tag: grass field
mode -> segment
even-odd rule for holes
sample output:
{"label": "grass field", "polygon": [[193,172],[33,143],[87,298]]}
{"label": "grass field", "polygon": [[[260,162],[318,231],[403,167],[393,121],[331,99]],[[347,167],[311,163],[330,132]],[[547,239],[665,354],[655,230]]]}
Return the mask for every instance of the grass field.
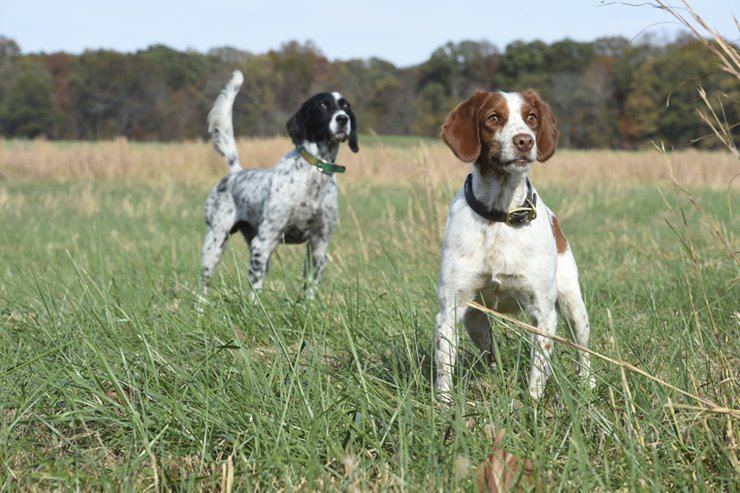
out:
{"label": "grass field", "polygon": [[[439,251],[447,206],[468,172],[439,142],[365,136],[360,154],[339,153],[349,172],[339,177],[341,217],[318,299],[302,299],[302,247],[279,247],[258,306],[245,302],[247,253],[241,239],[234,238],[215,277],[210,302],[201,316],[192,308],[199,285],[199,250],[204,230],[202,208],[206,193],[226,169],[205,143],[172,144],[0,142],[0,460],[0,490],[90,490],[379,491],[474,491],[476,466],[491,453],[495,434],[506,429],[502,447],[533,464],[537,484],[547,491],[683,490],[730,491],[737,490],[740,356],[739,221],[738,162],[727,154],[687,152],[666,156],[651,150],[632,153],[564,151],[535,171],[534,181],[574,246],[592,326],[591,348],[632,365],[691,396],[613,363],[594,358],[597,389],[589,392],[575,380],[573,349],[556,347],[553,372],[544,399],[535,403],[527,396],[528,337],[511,323],[496,322],[494,330],[502,342],[501,365],[487,369],[471,363],[458,368],[453,407],[440,407],[432,399],[432,350]],[[290,146],[285,139],[240,142],[241,162],[268,165]],[[667,182],[671,166],[686,192]]]}

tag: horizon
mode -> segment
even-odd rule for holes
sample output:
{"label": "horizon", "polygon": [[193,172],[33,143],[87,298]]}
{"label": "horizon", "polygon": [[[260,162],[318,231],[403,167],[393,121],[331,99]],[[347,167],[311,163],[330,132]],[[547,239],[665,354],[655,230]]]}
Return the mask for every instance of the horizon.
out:
{"label": "horizon", "polygon": [[85,53],[104,52],[110,52],[129,55],[146,52],[155,48],[162,47],[184,54],[210,55],[214,51],[226,49],[253,56],[261,56],[273,52],[279,52],[292,43],[298,43],[299,46],[310,47],[323,56],[331,63],[359,60],[365,61],[373,59],[377,59],[391,64],[400,69],[410,68],[426,63],[436,50],[443,48],[450,44],[457,44],[467,42],[488,43],[504,55],[508,46],[517,43],[534,43],[539,41],[548,46],[565,41],[590,44],[602,39],[622,39],[631,44],[648,44],[652,46],[665,46],[676,42],[683,37],[694,40],[689,31],[685,30],[672,33],[662,33],[658,35],[640,36],[639,43],[624,36],[602,36],[589,40],[576,40],[570,37],[565,37],[548,41],[537,39],[513,39],[506,44],[499,46],[485,39],[465,39],[443,42],[431,50],[427,58],[412,65],[397,65],[390,60],[378,56],[343,58],[330,58],[323,48],[312,40],[287,39],[278,46],[257,52],[230,45],[214,46],[205,50],[200,50],[192,48],[180,49],[164,43],[153,43],[144,47],[128,50],[120,50],[102,47],[94,48],[87,48],[80,52],[76,52],[64,50],[46,51],[27,51],[14,39],[0,32],[0,39],[4,38],[17,43],[21,56],[46,56],[58,54],[63,54],[71,56],[79,56]]}
{"label": "horizon", "polygon": [[[566,0],[558,3],[523,0],[515,11],[505,10],[489,0],[471,0],[451,10],[445,3],[414,0],[401,4],[387,0],[377,0],[371,5],[347,5],[331,0],[314,0],[312,8],[298,15],[285,15],[295,10],[293,1],[278,0],[265,4],[220,0],[204,12],[200,3],[189,0],[180,2],[164,1],[150,5],[141,0],[132,0],[125,5],[101,4],[92,0],[78,0],[76,10],[52,0],[39,0],[32,3],[20,0],[4,0],[0,6],[0,33],[15,42],[24,54],[65,52],[74,56],[89,51],[108,50],[123,53],[135,53],[161,44],[177,51],[203,53],[226,47],[253,54],[279,50],[286,42],[311,43],[330,61],[379,58],[400,68],[418,65],[429,59],[435,50],[446,45],[467,40],[488,42],[501,51],[514,41],[530,42],[540,40],[547,44],[567,39],[579,42],[591,42],[601,38],[622,37],[633,43],[641,43],[647,39],[659,43],[670,42],[686,30],[673,17],[654,6],[592,0]],[[732,12],[731,0],[693,2],[695,10],[728,41],[735,42],[739,39]],[[539,13],[522,21],[522,11]],[[60,31],[59,24],[69,27]],[[40,18],[39,11],[47,13]],[[470,16],[471,11],[481,15]]]}

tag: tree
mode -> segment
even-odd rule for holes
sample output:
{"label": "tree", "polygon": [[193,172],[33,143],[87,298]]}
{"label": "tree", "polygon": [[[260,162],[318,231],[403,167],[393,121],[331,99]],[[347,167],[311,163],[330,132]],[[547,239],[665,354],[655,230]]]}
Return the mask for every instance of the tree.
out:
{"label": "tree", "polygon": [[522,41],[515,41],[506,47],[500,70],[494,78],[495,87],[505,90],[513,90],[524,87],[543,88],[549,83],[549,74],[547,70],[547,45],[541,41],[535,41],[527,43]]}
{"label": "tree", "polygon": [[732,125],[738,122],[739,87],[735,79],[722,77],[721,71],[695,40],[683,37],[668,42],[642,37],[639,45],[620,37],[606,37],[587,44],[566,39],[552,43],[515,41],[502,52],[486,41],[451,42],[437,48],[425,63],[403,69],[379,58],[330,62],[313,43],[290,42],[267,54],[255,54],[228,47],[215,48],[208,53],[182,52],[158,44],[131,55],[95,50],[78,56],[63,53],[23,55],[15,42],[0,35],[0,135],[92,139],[122,136],[138,140],[174,140],[206,137],[206,113],[235,68],[240,68],[246,76],[232,116],[238,135],[285,135],[285,123],[307,97],[318,91],[341,91],[353,104],[361,130],[386,134],[436,135],[448,111],[477,88],[517,91],[530,87],[536,89],[553,108],[559,120],[561,146],[582,148],[598,146],[633,148],[661,139],[673,146],[717,146],[717,138],[701,138],[710,132],[694,115],[703,106],[696,89],[703,88],[710,100],[723,102],[723,117]]}
{"label": "tree", "polygon": [[171,92],[166,81],[166,76],[150,59],[106,51],[84,52],[77,58],[74,69],[74,75],[69,79],[68,94],[71,120],[75,137],[85,139],[111,138],[119,136],[125,136],[135,139],[152,139],[157,137],[158,130],[161,126],[161,104],[168,99]]}
{"label": "tree", "polygon": [[268,56],[272,62],[274,72],[281,76],[275,87],[275,92],[278,109],[286,120],[300,105],[310,94],[318,64],[324,64],[328,62],[316,46],[311,41],[303,44],[292,41],[283,45],[279,51],[269,51]]}
{"label": "tree", "polygon": [[[17,44],[12,40],[0,35],[0,113],[2,113],[2,104],[8,89],[8,84],[14,75],[14,67],[16,60],[20,57],[21,52]],[[2,118],[0,116],[0,135],[4,135],[8,132],[3,126]]]}
{"label": "tree", "polygon": [[57,114],[55,110],[52,81],[50,75],[40,67],[35,66],[26,68],[16,73],[8,86],[0,116],[4,133],[9,136],[31,138],[43,135],[54,137],[53,130]]}

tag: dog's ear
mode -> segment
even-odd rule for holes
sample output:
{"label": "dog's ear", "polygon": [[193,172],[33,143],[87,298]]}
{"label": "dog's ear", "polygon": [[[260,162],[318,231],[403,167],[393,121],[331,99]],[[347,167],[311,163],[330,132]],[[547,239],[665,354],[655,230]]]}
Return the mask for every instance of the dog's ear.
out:
{"label": "dog's ear", "polygon": [[456,156],[462,161],[469,163],[474,161],[479,157],[481,150],[479,131],[478,111],[485,93],[479,90],[467,100],[461,103],[450,112],[441,128],[441,137]]}
{"label": "dog's ear", "polygon": [[297,146],[301,145],[306,140],[306,121],[304,107],[302,106],[288,121],[286,125],[289,134],[293,143]]}
{"label": "dog's ear", "polygon": [[350,135],[348,140],[348,144],[352,152],[356,153],[359,151],[357,129],[357,124],[356,119],[353,112],[350,109],[349,113],[351,129]]}
{"label": "dog's ear", "polygon": [[357,132],[353,129],[350,135],[348,143],[351,150],[355,153],[359,152],[358,139]]}
{"label": "dog's ear", "polygon": [[537,147],[537,160],[541,162],[547,161],[555,152],[559,133],[557,127],[557,120],[549,105],[542,100],[537,92],[530,89],[522,93],[523,98],[531,103],[537,110],[540,119],[536,137]]}

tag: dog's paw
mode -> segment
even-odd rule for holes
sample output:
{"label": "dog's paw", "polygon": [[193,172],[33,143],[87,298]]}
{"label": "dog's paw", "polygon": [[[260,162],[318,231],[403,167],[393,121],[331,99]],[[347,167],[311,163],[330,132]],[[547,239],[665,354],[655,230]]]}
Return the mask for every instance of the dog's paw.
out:
{"label": "dog's paw", "polygon": [[447,391],[439,391],[439,390],[435,392],[435,399],[438,406],[443,407],[448,407],[453,404],[454,400],[453,400],[451,392]]}
{"label": "dog's paw", "polygon": [[529,388],[529,393],[533,400],[539,400],[544,395],[546,380],[542,375],[537,375],[532,377],[530,381]]}
{"label": "dog's paw", "polygon": [[590,373],[587,375],[582,375],[582,378],[584,378],[589,389],[592,390],[596,387],[596,380],[594,375]]}
{"label": "dog's paw", "polygon": [[193,310],[199,315],[203,315],[205,311],[205,307],[209,304],[209,300],[207,298],[204,294],[199,294],[196,299],[193,305]]}

